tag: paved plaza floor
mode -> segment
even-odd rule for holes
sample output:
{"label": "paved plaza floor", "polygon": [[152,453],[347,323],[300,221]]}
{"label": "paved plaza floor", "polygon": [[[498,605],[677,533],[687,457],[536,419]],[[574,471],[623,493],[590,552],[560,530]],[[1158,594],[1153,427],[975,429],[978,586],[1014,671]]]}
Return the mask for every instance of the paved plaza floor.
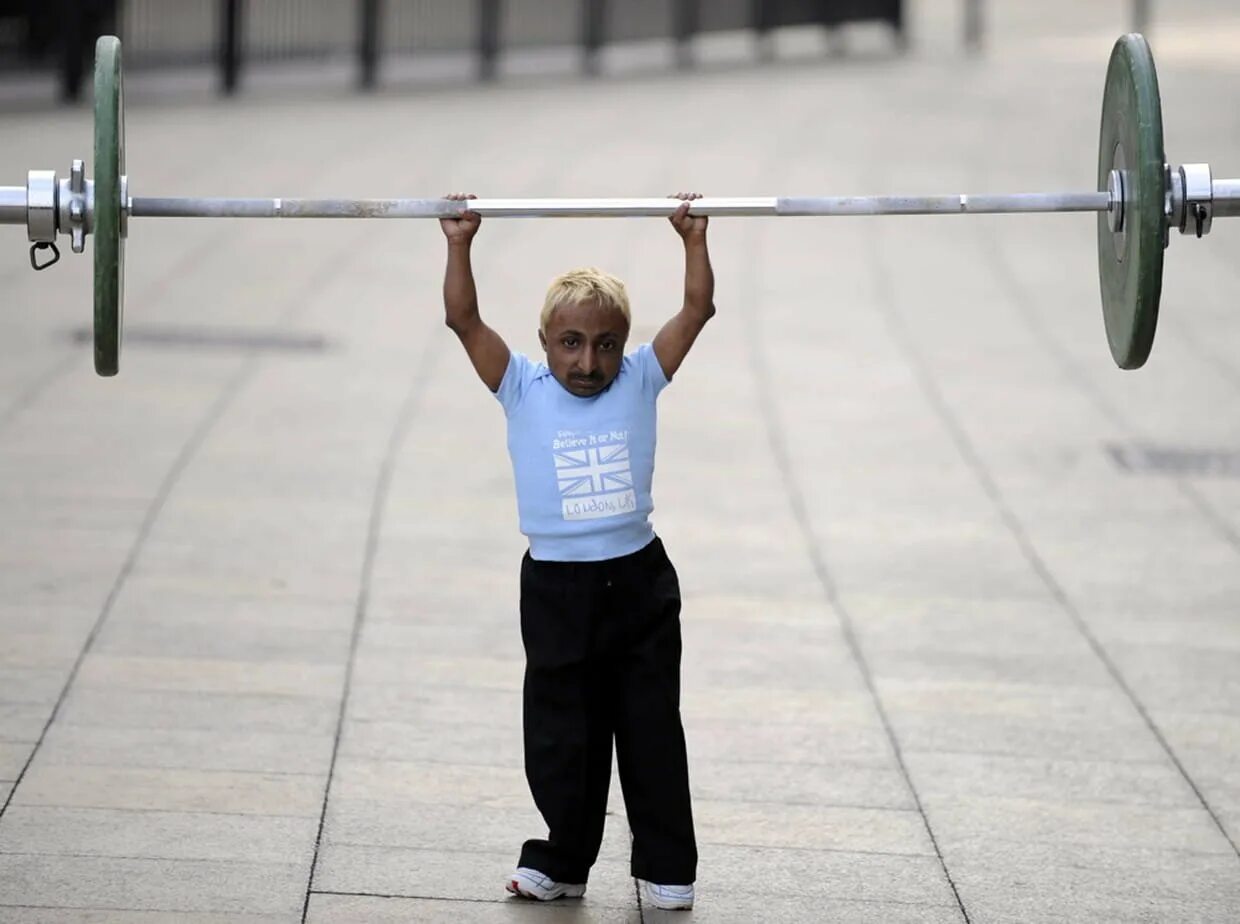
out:
{"label": "paved plaza floor", "polygon": [[[1155,352],[1144,370],[1122,374],[1108,358],[1099,306],[1093,216],[715,221],[710,228],[720,310],[662,400],[654,521],[679,569],[684,595],[684,706],[701,868],[693,921],[990,922],[1223,922],[1240,918],[1240,225],[1221,221],[1206,241],[1172,240]],[[0,921],[658,921],[630,880],[624,802],[615,786],[604,845],[584,900],[540,906],[509,901],[502,888],[522,839],[544,833],[522,776],[517,578],[521,551],[502,415],[441,320],[442,237],[433,223],[133,221],[127,246],[126,342],[117,379],[96,379],[89,361],[90,256],[33,274],[20,228],[4,230],[0,277]],[[647,68],[601,78],[515,76],[492,87],[392,84],[372,97],[321,85],[255,85],[233,101],[165,87],[156,73],[131,80],[127,157],[133,195],[660,195],[684,188],[729,195],[1093,189],[1103,71],[1127,4],[993,3],[986,54],[960,54],[952,4],[918,21],[925,32],[906,57],[863,29],[849,53],[824,56],[814,35],[763,67],[742,56],[685,74]],[[548,279],[573,265],[600,265],[628,281],[638,343],[680,306],[681,245],[664,221],[486,221],[474,249],[483,313],[515,348],[535,353],[537,312]],[[1240,172],[1240,12],[1221,2],[1161,3],[1154,33],[1171,161],[1212,161],[1219,176]],[[0,183],[90,154],[89,112],[28,106],[0,114]]]}

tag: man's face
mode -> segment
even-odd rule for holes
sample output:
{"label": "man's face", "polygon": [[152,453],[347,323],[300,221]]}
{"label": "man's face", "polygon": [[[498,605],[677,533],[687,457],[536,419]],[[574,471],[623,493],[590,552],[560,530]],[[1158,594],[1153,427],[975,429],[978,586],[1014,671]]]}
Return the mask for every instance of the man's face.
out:
{"label": "man's face", "polygon": [[545,330],[540,332],[540,340],[546,353],[548,366],[557,381],[572,394],[581,397],[589,397],[598,394],[614,380],[619,371],[629,330],[627,321],[619,309],[612,307],[601,309],[591,302],[561,305],[553,311]]}

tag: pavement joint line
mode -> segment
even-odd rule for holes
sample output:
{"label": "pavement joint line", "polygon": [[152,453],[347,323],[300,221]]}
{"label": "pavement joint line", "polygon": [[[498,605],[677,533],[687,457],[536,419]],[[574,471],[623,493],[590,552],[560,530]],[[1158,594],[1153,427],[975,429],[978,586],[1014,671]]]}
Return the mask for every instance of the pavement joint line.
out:
{"label": "pavement joint line", "polygon": [[939,755],[997,758],[1011,760],[1030,760],[1062,762],[1112,764],[1119,764],[1127,766],[1163,765],[1164,761],[1141,758],[1129,758],[1119,757],[1102,759],[1076,758],[1066,755],[1049,757],[1043,753],[983,750],[934,749],[911,749],[906,752],[910,754]]}
{"label": "pavement joint line", "polygon": [[[138,560],[148,538],[176,484],[206,439],[245,385],[260,367],[265,357],[261,351],[247,351],[239,361],[173,461],[150,502],[134,540],[108,593],[99,614],[74,662],[56,703],[0,810],[0,825],[29,768],[38,754],[50,728],[55,721],[80,671]],[[287,323],[315,302],[303,295],[317,292],[324,279],[340,271],[334,261],[323,261],[288,300],[277,321]],[[363,249],[351,246],[344,250],[344,264],[357,257]],[[359,232],[355,236],[360,239],[364,236]]]}
{"label": "pavement joint line", "polygon": [[826,604],[836,615],[845,641],[872,700],[898,768],[913,799],[927,835],[965,924],[971,924],[970,917],[951,874],[903,756],[898,739],[855,631],[851,613],[845,606],[828,566],[808,513],[802,491],[791,462],[763,350],[760,320],[756,310],[763,300],[754,280],[763,255],[757,230],[749,224],[750,245],[746,250],[751,255],[754,266],[743,278],[748,281],[737,302],[744,307],[739,312],[748,334],[746,341],[749,365],[766,434],[769,452],[780,477],[786,499],[812,569],[822,589]]}
{"label": "pavement joint line", "polygon": [[[126,686],[105,682],[86,682],[78,685],[76,689],[116,694],[136,694],[181,695],[191,697],[215,697],[239,699],[251,698],[264,700],[299,701],[334,701],[335,697],[318,694],[289,693],[285,692],[245,691],[209,688],[205,689],[134,686]],[[0,701],[0,705],[4,705],[12,701]],[[29,703],[37,706],[44,703]]]}
{"label": "pavement joint line", "polygon": [[[955,904],[942,902],[922,902],[897,899],[863,898],[836,896],[826,896],[808,892],[799,892],[782,889],[768,893],[747,891],[742,894],[750,895],[793,896],[820,899],[836,903],[867,905],[895,905],[909,907],[936,908],[956,908]],[[476,898],[467,898],[359,891],[325,890],[314,889],[310,894],[336,896],[443,902],[462,902],[506,905],[522,901],[513,897],[492,899]],[[556,904],[538,907],[561,908],[579,908],[576,904]],[[736,893],[729,891],[718,890],[712,893],[723,898]],[[640,891],[637,886],[637,880],[633,878],[635,894],[640,904]],[[618,908],[624,906],[591,904],[595,907],[606,908]],[[587,889],[586,902],[591,900]]]}
{"label": "pavement joint line", "polygon": [[359,646],[361,632],[368,606],[375,561],[382,534],[384,516],[397,461],[414,419],[421,408],[425,385],[443,352],[439,327],[437,322],[436,327],[428,331],[405,396],[399,409],[381,461],[372,500],[360,582],[355,604],[353,624],[331,755],[307,881],[301,921],[306,922],[320,852],[336,764],[348,708],[351,684]]}
{"label": "pavement joint line", "polygon": [[[146,814],[192,815],[257,818],[304,819],[314,817],[314,814],[295,814],[260,812],[232,812],[195,809],[174,809],[138,807],[89,805],[53,803],[23,803],[13,808],[22,811],[38,810],[104,812],[141,815]],[[0,849],[0,853],[11,852]]]}
{"label": "pavement joint line", "polygon": [[90,853],[66,851],[20,851],[0,850],[0,856],[35,857],[51,857],[83,859],[118,860],[126,860],[161,863],[212,864],[243,866],[247,868],[264,867],[298,870],[302,868],[302,863],[219,857],[188,857],[116,854],[103,852]]}
{"label": "pavement joint line", "polygon": [[[774,851],[807,854],[834,854],[901,858],[921,860],[936,860],[935,854],[832,847],[805,847],[794,845],[772,845],[710,840],[698,840],[699,845],[744,849],[765,852]],[[458,847],[426,846],[403,844],[399,845],[345,841],[329,838],[328,842],[331,847],[343,847],[451,855],[509,857],[510,852],[491,849],[473,849]]]}
{"label": "pavement joint line", "polygon": [[871,812],[912,813],[917,811],[916,806],[898,806],[851,803],[841,803],[824,801],[732,798],[709,796],[700,796],[696,801],[706,804],[747,805],[775,805],[803,808],[860,810]]}
{"label": "pavement joint line", "polygon": [[888,851],[838,847],[807,847],[787,844],[777,845],[769,845],[709,840],[704,840],[699,843],[711,846],[747,849],[763,851],[779,851],[812,854],[820,853],[907,858],[923,860],[937,860],[936,854],[931,853],[919,853],[899,851]]}
{"label": "pavement joint line", "polygon": [[[128,770],[142,773],[166,771],[191,771],[203,774],[220,774],[283,777],[321,778],[324,774],[305,771],[270,771],[262,770],[230,769],[214,767],[206,768],[178,766],[167,766],[120,764],[107,764],[75,761],[71,763],[55,764],[51,765],[59,768],[82,769]],[[19,742],[30,744],[35,742]]]}
{"label": "pavement joint line", "polygon": [[[4,908],[99,912],[132,912],[145,915],[155,914],[202,915],[227,915],[232,912],[216,910],[205,910],[201,908],[174,908],[156,907],[133,908],[125,906],[105,905],[90,905],[34,904],[10,903],[0,901],[0,908]],[[275,921],[287,921],[287,915],[270,912],[242,912],[248,917],[269,918]]]}
{"label": "pavement joint line", "polygon": [[[1172,854],[1185,857],[1208,858],[1230,858],[1230,850],[1208,851],[1194,850],[1189,848],[1160,845],[1139,848],[1145,853],[1156,854]],[[989,836],[989,840],[1001,845],[1047,847],[1062,853],[1065,846],[1064,841],[1041,838]],[[1067,845],[1078,847],[1125,849],[1130,843],[1126,841],[1115,841],[1107,844],[1087,844]],[[1057,863],[1051,860],[1047,865],[1052,866],[1061,865],[1066,868],[1099,869],[1104,867],[1078,862]],[[1141,864],[1133,864],[1129,861],[1133,867]]]}
{"label": "pavement joint line", "polygon": [[[83,764],[70,762],[51,764],[56,767],[89,767],[101,769],[127,770],[140,772],[151,771],[159,772],[166,771],[232,774],[247,774],[260,776],[321,777],[322,774],[272,770],[235,769],[227,767],[201,767],[196,765],[168,764],[98,763]],[[138,729],[142,731],[176,731],[176,729]],[[280,733],[264,731],[264,737]]]}
{"label": "pavement joint line", "polygon": [[[436,896],[396,893],[382,893],[378,892],[322,890],[315,889],[310,891],[309,895],[323,895],[401,900],[427,901],[453,903],[492,904],[501,905],[525,903],[522,899],[511,897],[490,899],[484,898]],[[561,905],[551,904],[550,908],[577,909],[579,905],[574,903]],[[624,907],[601,905],[595,903],[593,907]],[[567,911],[554,911],[551,913],[567,913]]]}
{"label": "pavement joint line", "polygon": [[478,856],[509,857],[511,852],[492,849],[457,847],[427,846],[405,844],[395,845],[389,844],[346,841],[329,838],[328,842],[331,847],[347,847],[421,853],[431,853],[449,855]]}
{"label": "pavement joint line", "polygon": [[[890,331],[909,361],[924,398],[930,405],[957,451],[1013,537],[1027,562],[1064,613],[1068,616],[1193,792],[1215,826],[1240,859],[1240,848],[1185,767],[1152,717],[1066,591],[1039,553],[1023,524],[1006,499],[962,424],[949,406],[930,369],[929,362],[918,348],[908,329],[884,272],[880,241],[882,233],[880,229],[867,238],[879,295],[877,303]],[[1019,294],[1013,301],[1017,304],[1019,314],[1028,318]],[[1019,286],[1010,286],[1012,292],[1020,292]]]}

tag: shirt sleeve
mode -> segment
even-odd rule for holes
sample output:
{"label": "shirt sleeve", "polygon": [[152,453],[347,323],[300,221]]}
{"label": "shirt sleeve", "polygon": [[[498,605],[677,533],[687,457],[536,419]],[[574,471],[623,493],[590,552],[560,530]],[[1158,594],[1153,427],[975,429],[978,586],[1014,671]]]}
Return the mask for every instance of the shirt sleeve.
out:
{"label": "shirt sleeve", "polygon": [[511,416],[525,396],[530,385],[536,376],[537,368],[525,355],[512,350],[506,370],[495,396],[502,406],[507,416]]}
{"label": "shirt sleeve", "polygon": [[648,343],[640,346],[631,356],[635,371],[641,383],[642,392],[654,398],[669,384],[669,379],[665,375],[652,346]]}

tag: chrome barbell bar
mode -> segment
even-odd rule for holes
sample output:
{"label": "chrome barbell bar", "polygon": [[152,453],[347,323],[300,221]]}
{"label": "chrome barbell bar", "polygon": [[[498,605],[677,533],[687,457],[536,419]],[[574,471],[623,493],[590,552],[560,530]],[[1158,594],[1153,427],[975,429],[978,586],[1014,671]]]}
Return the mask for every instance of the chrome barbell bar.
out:
{"label": "chrome barbell bar", "polygon": [[[434,198],[266,198],[128,197],[122,209],[131,218],[363,218],[398,219],[458,217],[468,209],[485,217],[594,218],[671,216],[681,204],[675,198],[484,198],[469,200]],[[1117,180],[1109,191],[971,194],[793,197],[706,197],[691,201],[689,214],[714,217],[759,217],[917,215],[1096,212],[1122,213],[1122,185]],[[0,224],[27,224],[31,241],[54,241],[49,223],[66,234],[66,222],[58,220],[69,188],[47,171],[32,171],[27,186],[0,186]],[[1207,165],[1184,165],[1189,176],[1206,176],[1205,184],[1172,184],[1195,203],[1205,203],[1212,217],[1240,216],[1240,179],[1210,179]],[[92,228],[93,195],[86,195],[85,230]],[[1185,202],[1168,202],[1169,221],[1185,208]]]}

